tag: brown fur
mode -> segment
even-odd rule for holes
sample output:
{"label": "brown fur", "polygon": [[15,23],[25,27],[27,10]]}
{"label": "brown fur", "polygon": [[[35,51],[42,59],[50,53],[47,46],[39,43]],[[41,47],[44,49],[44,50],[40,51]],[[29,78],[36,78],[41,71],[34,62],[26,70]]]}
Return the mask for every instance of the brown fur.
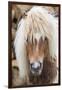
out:
{"label": "brown fur", "polygon": [[[43,68],[42,72],[40,76],[33,76],[31,72],[30,73],[30,77],[29,75],[30,81],[30,83],[34,85],[46,85],[52,83],[52,82],[56,76],[57,74],[56,61],[55,59],[55,61],[50,57],[49,48],[49,43],[47,38],[46,37],[43,43],[42,39],[42,37],[39,41],[39,48],[38,46],[39,50],[38,48],[39,51],[38,52],[34,51],[32,51],[33,45],[32,43],[28,42],[27,47],[28,52],[27,50],[28,54],[29,61],[31,57],[35,58],[39,56],[40,54],[40,56],[44,54],[44,57]],[[29,62],[31,62],[30,60]],[[35,46],[36,46],[36,45],[35,44]]]}
{"label": "brown fur", "polygon": [[[35,59],[38,58],[40,55],[40,57],[43,56],[46,58],[46,57],[50,57],[49,47],[49,43],[47,38],[46,36],[44,41],[42,40],[42,36],[39,41],[39,43],[37,43],[36,39],[35,39],[34,43],[32,39],[32,42],[28,41],[27,42],[26,48],[27,54],[28,57],[26,57],[30,60],[30,58],[33,58],[33,60],[37,60]],[[38,50],[36,50],[37,44],[38,46]],[[33,49],[34,47],[34,51]],[[29,61],[29,62],[30,62],[31,61]]]}
{"label": "brown fur", "polygon": [[[36,77],[34,76],[30,73],[30,82],[34,85],[45,85],[52,84],[52,82],[56,76],[57,75],[57,71],[56,64],[54,63],[50,60],[44,60],[44,65],[43,70],[41,75]],[[46,59],[46,58],[45,57],[45,59]]]}
{"label": "brown fur", "polygon": [[[31,72],[30,71],[29,80],[28,81],[23,83],[22,85],[45,85],[52,84],[53,81],[57,74],[57,72],[56,63],[54,59],[53,61],[55,62],[53,62],[49,59],[48,61],[46,57],[44,60],[44,64],[42,74],[39,76],[33,76]],[[12,78],[13,82],[12,80],[13,87],[21,85],[21,81],[19,75],[19,69],[15,67],[14,69],[14,66],[12,70],[14,72],[12,73],[13,79]]]}

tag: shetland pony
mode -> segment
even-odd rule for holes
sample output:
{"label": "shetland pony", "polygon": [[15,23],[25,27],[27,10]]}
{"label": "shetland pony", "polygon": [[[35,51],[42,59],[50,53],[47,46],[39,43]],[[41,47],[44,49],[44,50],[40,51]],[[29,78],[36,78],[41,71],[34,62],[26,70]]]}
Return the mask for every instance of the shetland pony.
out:
{"label": "shetland pony", "polygon": [[[58,30],[58,26],[57,22],[53,16],[49,14],[47,10],[46,10],[40,6],[35,6],[31,8],[31,10],[27,12],[25,17],[21,19],[18,25],[18,26],[15,39],[14,43],[16,58],[18,65],[19,69],[19,73],[21,82],[21,85],[25,83],[31,82],[38,85],[40,81],[41,86],[42,85],[47,84],[49,83],[52,83],[55,78],[57,74],[56,66],[56,62],[58,54],[57,51],[58,53],[58,32],[57,34]],[[35,79],[36,77],[36,81]],[[36,82],[37,79],[37,83]]]}

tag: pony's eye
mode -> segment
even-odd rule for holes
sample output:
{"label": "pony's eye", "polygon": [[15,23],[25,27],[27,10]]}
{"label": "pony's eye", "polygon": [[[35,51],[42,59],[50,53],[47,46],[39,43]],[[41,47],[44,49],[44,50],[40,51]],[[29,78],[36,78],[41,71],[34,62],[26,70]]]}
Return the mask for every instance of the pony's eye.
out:
{"label": "pony's eye", "polygon": [[47,40],[47,37],[45,37],[45,40]]}
{"label": "pony's eye", "polygon": [[28,35],[26,42],[29,43],[30,42],[29,37]]}
{"label": "pony's eye", "polygon": [[45,37],[45,40],[48,44],[48,39],[49,38]]}
{"label": "pony's eye", "polygon": [[28,42],[28,38],[27,37],[26,42]]}

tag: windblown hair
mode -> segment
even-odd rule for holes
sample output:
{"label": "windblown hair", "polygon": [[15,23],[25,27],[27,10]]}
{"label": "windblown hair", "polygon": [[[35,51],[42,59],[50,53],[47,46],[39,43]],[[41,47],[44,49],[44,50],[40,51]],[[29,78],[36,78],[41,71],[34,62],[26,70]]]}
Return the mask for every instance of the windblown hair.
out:
{"label": "windblown hair", "polygon": [[18,26],[15,39],[14,43],[15,49],[16,57],[18,64],[20,75],[20,76],[22,83],[28,81],[29,73],[28,63],[26,51],[26,41],[28,37],[31,42],[32,40],[32,34],[33,36],[33,42],[35,38],[39,39],[42,35],[43,40],[45,37],[45,35],[48,39],[49,43],[49,47],[50,57],[54,58],[55,59],[56,59],[58,50],[57,51],[58,47],[58,40],[57,42],[58,38],[58,32],[57,34],[58,30],[58,27],[57,22],[53,16],[49,14],[47,10],[46,10],[40,6],[35,6],[28,12],[27,12],[25,17],[21,19],[18,25]]}

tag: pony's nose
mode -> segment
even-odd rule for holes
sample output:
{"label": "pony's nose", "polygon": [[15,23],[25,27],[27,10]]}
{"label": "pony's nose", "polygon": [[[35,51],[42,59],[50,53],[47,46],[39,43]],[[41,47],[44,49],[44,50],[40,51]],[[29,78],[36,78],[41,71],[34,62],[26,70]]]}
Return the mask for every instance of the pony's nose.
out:
{"label": "pony's nose", "polygon": [[41,63],[40,62],[36,62],[31,64],[31,69],[34,71],[38,71],[40,69],[41,65]]}

